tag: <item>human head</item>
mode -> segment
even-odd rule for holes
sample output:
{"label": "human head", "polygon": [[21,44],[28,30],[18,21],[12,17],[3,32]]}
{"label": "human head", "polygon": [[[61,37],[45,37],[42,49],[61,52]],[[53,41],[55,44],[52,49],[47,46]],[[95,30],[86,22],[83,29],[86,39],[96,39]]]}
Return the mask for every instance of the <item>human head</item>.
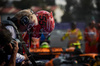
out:
{"label": "human head", "polygon": [[33,25],[37,25],[38,23],[37,17],[36,16],[31,9],[26,9],[22,10],[16,13],[15,15],[12,19],[12,20],[16,25],[19,29],[20,31],[24,31],[29,27],[30,29],[30,25],[33,26]]}
{"label": "human head", "polygon": [[1,38],[0,39],[0,48],[2,48],[6,53],[7,54],[11,54],[13,50],[13,47],[11,43],[12,39],[12,35],[10,31],[3,26],[1,24],[0,29],[0,37],[3,37]]}
{"label": "human head", "polygon": [[95,23],[96,25],[95,21],[91,21],[89,24],[90,28],[91,28],[95,27]]}
{"label": "human head", "polygon": [[51,13],[47,11],[43,10],[41,10],[37,12],[36,11],[36,15],[38,20],[38,24],[40,28],[40,32],[42,35],[42,33],[46,36],[54,30],[55,24],[54,19],[52,13],[51,11]]}
{"label": "human head", "polygon": [[5,27],[1,26],[0,27],[0,38],[1,36],[0,41],[0,46],[3,47],[7,45],[11,42],[12,38],[12,35],[9,30],[8,31]]}
{"label": "human head", "polygon": [[71,29],[75,29],[76,27],[76,22],[71,22]]}

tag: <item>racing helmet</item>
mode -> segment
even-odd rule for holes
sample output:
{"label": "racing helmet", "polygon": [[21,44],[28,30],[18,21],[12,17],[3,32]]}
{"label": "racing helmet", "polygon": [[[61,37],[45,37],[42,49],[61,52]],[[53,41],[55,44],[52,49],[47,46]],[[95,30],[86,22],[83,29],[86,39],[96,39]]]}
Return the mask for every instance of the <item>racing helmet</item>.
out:
{"label": "racing helmet", "polygon": [[48,43],[47,42],[43,42],[40,47],[43,48],[49,48],[50,47]]}
{"label": "racing helmet", "polygon": [[47,11],[43,10],[36,12],[36,14],[38,21],[38,25],[40,28],[40,32],[44,34],[44,35],[47,34],[47,35],[54,30],[55,24],[54,19],[52,13],[51,11],[51,13]]}

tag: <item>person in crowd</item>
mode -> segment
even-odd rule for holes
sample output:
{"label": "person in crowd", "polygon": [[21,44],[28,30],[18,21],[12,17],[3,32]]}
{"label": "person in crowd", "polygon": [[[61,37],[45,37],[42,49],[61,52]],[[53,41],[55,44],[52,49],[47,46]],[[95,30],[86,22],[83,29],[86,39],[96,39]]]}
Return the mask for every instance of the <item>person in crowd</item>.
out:
{"label": "person in crowd", "polygon": [[[35,48],[38,48],[38,45],[40,47],[39,44],[40,42],[39,42],[41,38],[42,33],[45,37],[48,37],[50,33],[52,32],[55,26],[54,18],[53,18],[52,12],[51,13],[45,10],[40,10],[40,11],[36,12],[36,15],[38,20],[38,25],[35,26],[33,26],[33,28],[31,29],[32,34],[31,34],[31,38],[33,39],[31,40],[31,45],[30,45],[30,48],[34,48],[35,45]],[[23,35],[24,39],[26,39],[26,41],[28,42],[27,40],[29,40],[29,37],[27,37],[28,36],[28,33],[25,34],[25,35]],[[36,41],[36,42],[34,40],[36,40],[36,39],[39,40],[39,41]],[[36,44],[36,45],[33,44]],[[27,38],[27,39],[26,38]]]}
{"label": "person in crowd", "polygon": [[79,28],[76,27],[76,22],[72,22],[71,25],[71,29],[68,29],[66,33],[61,39],[61,41],[66,40],[64,39],[68,37],[69,41],[68,39],[68,47],[75,47],[75,49],[77,45],[77,48],[81,48],[81,45],[80,40],[82,40],[83,39],[82,34]]}
{"label": "person in crowd", "polygon": [[95,22],[93,21],[91,21],[88,26],[88,27],[85,28],[84,32],[85,46],[85,53],[97,53],[98,52],[97,49],[97,44],[99,37],[97,30],[95,26]]}
{"label": "person in crowd", "polygon": [[[2,37],[2,38],[0,38],[0,66],[16,66],[16,56],[19,48],[18,46],[18,43],[16,41],[13,41],[14,45],[11,44],[11,40],[12,40],[11,34],[10,31],[6,29],[5,27],[2,26],[0,26],[0,37]],[[11,56],[8,61],[8,55],[10,54]],[[5,50],[5,48],[7,49]],[[6,47],[7,47],[7,48]]]}
{"label": "person in crowd", "polygon": [[[18,12],[14,15],[15,16],[11,18],[9,17],[7,21],[5,21],[1,22],[4,24],[4,22],[6,23],[9,22],[9,24],[6,24],[5,27],[11,32],[12,36],[13,39],[19,39],[18,41],[19,43],[19,40],[20,40],[21,43],[22,40],[23,42],[23,40],[21,36],[22,36],[23,32],[28,31],[26,32],[30,31],[30,29],[33,25],[37,25],[38,23],[36,15],[35,15],[31,9],[26,9],[22,10]],[[23,55],[19,53],[17,53],[16,60],[17,63],[22,62],[24,60],[28,59],[27,55],[25,54]],[[20,45],[21,44],[19,44],[19,45]],[[18,61],[17,62],[17,60],[18,60]]]}
{"label": "person in crowd", "polygon": [[97,29],[99,36],[97,48],[99,54],[100,52],[100,22],[98,22],[96,28],[97,26]]}

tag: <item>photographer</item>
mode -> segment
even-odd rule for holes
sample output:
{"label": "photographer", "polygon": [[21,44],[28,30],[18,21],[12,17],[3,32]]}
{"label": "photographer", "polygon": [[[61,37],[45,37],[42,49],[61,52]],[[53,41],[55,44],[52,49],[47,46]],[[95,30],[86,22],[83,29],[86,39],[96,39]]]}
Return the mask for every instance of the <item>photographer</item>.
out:
{"label": "photographer", "polygon": [[[29,48],[31,43],[30,43],[32,39],[32,37],[34,37],[38,38],[42,35],[39,33],[46,33],[45,36],[48,36],[49,33],[53,31],[51,30],[53,30],[55,25],[54,20],[52,13],[53,12],[50,13],[47,11],[42,10],[37,12],[36,15],[35,15],[31,9],[25,9],[23,10],[22,10],[15,14],[16,15],[12,18],[8,18],[8,20],[12,21],[18,29],[16,30],[11,26],[6,26],[7,29],[10,30],[10,31],[14,37],[12,36],[15,40],[16,38],[16,37],[21,40],[25,39],[24,42],[25,40],[26,44],[23,44],[24,48],[26,52],[29,57],[29,59],[33,62],[31,63],[35,66],[37,66],[35,62],[34,63],[34,58],[30,57],[30,53],[25,49]],[[25,31],[28,35],[24,37],[27,37],[25,38],[21,39],[23,38],[21,37],[22,38],[18,38],[19,34],[24,34]],[[27,45],[27,48],[25,48],[25,45]],[[28,40],[26,40],[27,38]],[[24,60],[23,58],[22,60]]]}
{"label": "photographer", "polygon": [[[4,65],[9,66],[16,66],[16,57],[19,47],[18,49],[18,44],[15,40],[14,43],[14,47],[12,47],[11,40],[12,40],[11,33],[5,28],[4,27],[0,26],[0,37],[3,37],[1,38],[0,39],[0,66],[6,66]],[[11,56],[9,60],[8,59],[7,57],[9,53]],[[5,48],[8,47],[7,51],[5,51]]]}
{"label": "photographer", "polygon": [[[28,30],[30,30],[30,29],[33,25],[37,25],[38,23],[37,18],[34,13],[33,13],[31,9],[25,9],[23,10],[22,10],[15,14],[16,15],[12,18],[9,17],[7,21],[3,21],[3,23],[6,22],[4,23],[10,22],[11,23],[12,21],[13,25],[9,25],[9,23],[7,26],[7,23],[5,27],[12,33],[12,38],[15,39],[19,39],[21,43],[23,40],[21,37],[21,34],[24,34],[22,33]],[[23,61],[28,59],[26,54],[22,55],[18,53],[17,52],[16,60],[17,58],[16,62],[18,63]],[[20,43],[19,45],[21,45]],[[19,36],[19,34],[20,34],[20,35]],[[17,61],[18,59],[18,62]]]}

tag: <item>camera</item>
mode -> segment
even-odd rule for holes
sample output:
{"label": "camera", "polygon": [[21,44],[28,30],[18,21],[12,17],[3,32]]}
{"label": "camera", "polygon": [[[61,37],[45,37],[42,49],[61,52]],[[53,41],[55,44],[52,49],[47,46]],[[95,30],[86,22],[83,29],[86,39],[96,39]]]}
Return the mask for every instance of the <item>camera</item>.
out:
{"label": "camera", "polygon": [[20,41],[19,39],[13,39],[12,38],[11,43],[14,48],[14,43],[15,45],[14,41],[17,41],[19,45]]}
{"label": "camera", "polygon": [[14,43],[15,45],[14,41],[16,40],[11,40],[11,43],[14,48]]}
{"label": "camera", "polygon": [[24,41],[20,41],[19,39],[12,39],[11,43],[13,47],[15,47],[14,43],[15,45],[14,41],[18,42],[18,46],[19,48],[18,53],[23,54],[23,49],[22,44],[26,44],[25,43]]}

